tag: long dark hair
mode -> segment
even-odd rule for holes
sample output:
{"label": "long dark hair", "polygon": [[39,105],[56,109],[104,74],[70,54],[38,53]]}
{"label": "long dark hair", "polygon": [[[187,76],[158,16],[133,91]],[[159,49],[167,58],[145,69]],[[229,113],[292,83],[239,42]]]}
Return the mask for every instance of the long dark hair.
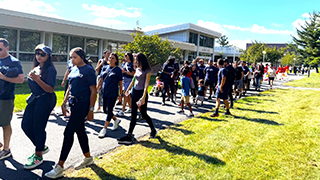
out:
{"label": "long dark hair", "polygon": [[[52,62],[52,58],[48,53],[47,56],[48,54],[48,58],[44,63],[42,68],[41,66],[41,73],[40,71],[41,79],[46,79],[47,77],[47,75],[48,71],[47,71],[50,66],[51,66],[55,67],[54,66]],[[36,56],[35,56],[33,60],[33,68],[37,67],[37,65],[38,67],[40,63],[37,61]],[[35,50],[38,51],[40,50]],[[41,51],[44,53],[42,50]]]}
{"label": "long dark hair", "polygon": [[115,56],[115,57],[117,61],[116,60],[115,64],[117,67],[119,65],[119,61],[118,56],[117,54],[113,52],[114,53],[109,54],[114,56]]}
{"label": "long dark hair", "polygon": [[173,56],[169,56],[167,60],[167,64],[171,64],[170,65],[174,64],[175,60],[175,57]]}
{"label": "long dark hair", "polygon": [[133,62],[133,57],[132,53],[129,52],[125,54],[128,56],[129,56],[129,58],[132,64]]}
{"label": "long dark hair", "polygon": [[87,58],[88,58],[87,55],[84,50],[80,47],[76,47],[74,48],[69,52],[75,52],[85,63],[86,64],[92,66],[89,62]]}
{"label": "long dark hair", "polygon": [[151,68],[147,60],[147,57],[142,53],[138,53],[137,57],[136,58],[137,62],[138,60],[138,65],[142,65],[141,66],[142,71],[151,70]]}

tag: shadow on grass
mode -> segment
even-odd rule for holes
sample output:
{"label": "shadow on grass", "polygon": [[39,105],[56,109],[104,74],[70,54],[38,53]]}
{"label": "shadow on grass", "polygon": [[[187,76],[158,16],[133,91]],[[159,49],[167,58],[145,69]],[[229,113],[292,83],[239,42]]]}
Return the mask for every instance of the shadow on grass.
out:
{"label": "shadow on grass", "polygon": [[[100,179],[105,180],[134,180],[130,178],[123,178],[110,174],[104,170],[104,169],[100,167],[95,164],[91,165],[88,167],[91,168],[96,174],[97,175],[98,175]],[[62,179],[68,179],[83,180],[87,180],[90,178],[78,177],[66,177]]]}
{"label": "shadow on grass", "polygon": [[271,125],[285,125],[283,124],[284,123],[280,124],[277,122],[270,120],[260,118],[256,119],[253,119],[244,117],[236,116],[234,114],[234,118],[236,119],[240,119],[253,122],[261,123]]}
{"label": "shadow on grass", "polygon": [[179,128],[177,127],[182,126],[180,125],[178,126],[168,126],[170,127],[168,128],[173,130],[182,132],[185,136],[186,135],[194,134],[194,132],[184,129]]}
{"label": "shadow on grass", "polygon": [[159,140],[160,144],[158,144],[148,141],[141,141],[138,143],[145,147],[155,149],[165,149],[167,152],[172,153],[179,155],[183,155],[192,156],[196,157],[206,162],[207,163],[219,165],[223,165],[227,164],[223,161],[215,157],[213,157],[203,154],[199,154],[193,151],[188,150],[168,142],[167,142],[159,137],[156,138]]}
{"label": "shadow on grass", "polygon": [[258,113],[262,113],[275,114],[280,114],[277,112],[268,111],[258,110],[252,109],[248,109],[237,107],[236,109],[244,111],[253,111]]}
{"label": "shadow on grass", "polygon": [[197,116],[196,118],[202,119],[205,120],[213,121],[220,122],[229,122],[227,120],[221,119],[211,118],[203,116]]}

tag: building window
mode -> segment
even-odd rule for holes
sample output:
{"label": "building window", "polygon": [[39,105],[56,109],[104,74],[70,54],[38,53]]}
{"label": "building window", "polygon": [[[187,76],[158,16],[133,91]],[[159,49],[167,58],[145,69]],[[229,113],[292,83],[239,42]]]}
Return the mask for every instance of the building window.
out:
{"label": "building window", "polygon": [[205,37],[207,36],[200,35],[200,46],[204,47],[213,48],[213,38]]}
{"label": "building window", "polygon": [[190,61],[194,60],[197,56],[197,52],[189,52],[188,57],[188,61]]}
{"label": "building window", "polygon": [[189,43],[195,43],[193,44],[198,45],[197,41],[198,39],[198,34],[190,32],[189,37]]}
{"label": "building window", "polygon": [[55,62],[67,62],[67,55],[53,55],[52,57],[52,61]]}
{"label": "building window", "polygon": [[86,41],[86,53],[92,55],[98,55],[98,41],[97,39],[93,39],[87,38]]}
{"label": "building window", "polygon": [[[40,33],[38,32],[25,31],[21,31],[20,34],[20,45],[19,49],[20,51],[29,52],[34,52],[35,48],[39,43],[40,45]],[[21,60],[20,56],[19,57]]]}
{"label": "building window", "polygon": [[62,54],[67,54],[68,44],[68,36],[53,34],[52,53],[53,51],[53,53]]}
{"label": "building window", "polygon": [[70,39],[70,50],[76,47],[82,47],[80,48],[84,49],[84,38],[82,37],[71,36]]}
{"label": "building window", "polygon": [[3,38],[7,39],[9,42],[9,50],[12,51],[16,51],[17,37],[17,30],[8,29],[0,28],[0,37]]}
{"label": "building window", "polygon": [[20,53],[19,56],[19,60],[22,61],[33,61],[35,57],[35,54],[34,53],[30,54],[32,53]]}

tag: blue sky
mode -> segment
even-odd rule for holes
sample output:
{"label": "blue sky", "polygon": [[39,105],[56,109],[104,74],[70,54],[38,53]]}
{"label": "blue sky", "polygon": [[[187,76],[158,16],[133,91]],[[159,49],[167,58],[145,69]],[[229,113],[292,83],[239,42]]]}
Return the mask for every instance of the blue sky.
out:
{"label": "blue sky", "polygon": [[291,41],[291,36],[296,34],[295,28],[304,23],[309,18],[308,13],[312,13],[316,7],[320,7],[320,1],[308,0],[301,1],[295,0],[268,0],[264,2],[256,0],[249,0],[245,1],[233,0],[226,1],[218,0],[180,1],[165,0],[159,1],[151,1],[143,0],[139,1],[125,0],[124,1],[100,0],[92,1],[76,0],[0,0],[0,8],[8,9],[59,18],[91,24],[119,29],[132,29],[136,27],[136,21],[140,21],[140,27],[144,30],[151,30],[183,23],[193,23],[222,33],[228,36],[230,43],[244,49],[246,42],[251,42],[251,40],[257,40],[268,43],[283,43]]}

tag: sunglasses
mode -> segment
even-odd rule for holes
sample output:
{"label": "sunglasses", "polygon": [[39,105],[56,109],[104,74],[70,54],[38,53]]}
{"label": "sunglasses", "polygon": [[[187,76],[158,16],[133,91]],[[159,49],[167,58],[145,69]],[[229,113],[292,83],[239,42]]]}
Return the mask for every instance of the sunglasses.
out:
{"label": "sunglasses", "polygon": [[127,57],[127,54],[124,56]]}
{"label": "sunglasses", "polygon": [[37,51],[36,53],[35,51],[35,55],[40,55],[41,57],[45,57],[47,55],[45,53],[41,53]]}
{"label": "sunglasses", "polygon": [[2,48],[0,48],[0,51],[2,51]]}

